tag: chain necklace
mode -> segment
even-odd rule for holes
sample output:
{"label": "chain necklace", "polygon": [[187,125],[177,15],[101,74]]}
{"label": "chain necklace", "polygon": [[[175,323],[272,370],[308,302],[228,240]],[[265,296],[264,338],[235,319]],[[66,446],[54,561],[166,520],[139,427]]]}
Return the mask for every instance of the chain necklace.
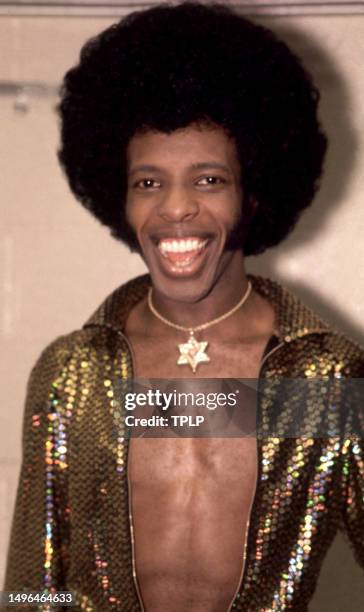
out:
{"label": "chain necklace", "polygon": [[186,342],[177,345],[180,353],[179,357],[177,361],[177,365],[189,365],[195,374],[198,364],[205,362],[210,362],[210,358],[205,352],[208,345],[207,341],[200,342],[195,338],[195,333],[206,329],[225,320],[237,311],[246,301],[251,293],[252,285],[248,280],[248,286],[244,294],[238,303],[231,309],[222,315],[207,322],[194,327],[187,327],[174,323],[159,313],[154,306],[152,299],[152,287],[149,288],[148,295],[148,305],[153,315],[166,325],[175,329],[189,333],[189,336]]}

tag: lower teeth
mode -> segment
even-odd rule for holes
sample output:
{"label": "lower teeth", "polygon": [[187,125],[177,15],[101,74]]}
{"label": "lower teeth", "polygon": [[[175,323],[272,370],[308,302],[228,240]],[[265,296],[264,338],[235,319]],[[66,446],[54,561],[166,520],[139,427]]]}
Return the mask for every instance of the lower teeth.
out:
{"label": "lower teeth", "polygon": [[204,251],[206,247],[207,242],[206,240],[205,244],[198,249],[189,254],[183,259],[178,260],[174,261],[170,258],[171,254],[173,257],[174,253],[170,252],[163,251],[159,249],[161,254],[164,258],[168,259],[169,263],[176,268],[183,268],[188,266]]}
{"label": "lower teeth", "polygon": [[179,267],[184,267],[188,265],[192,262],[194,258],[190,258],[190,259],[184,261],[180,261],[172,262],[174,266]]}

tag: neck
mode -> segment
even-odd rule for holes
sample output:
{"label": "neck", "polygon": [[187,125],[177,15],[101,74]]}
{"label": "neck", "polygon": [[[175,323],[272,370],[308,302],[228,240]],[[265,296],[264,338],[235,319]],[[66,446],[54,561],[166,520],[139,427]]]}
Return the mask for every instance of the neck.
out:
{"label": "neck", "polygon": [[[157,311],[164,317],[176,324],[192,328],[205,323],[224,314],[231,309],[237,304],[248,289],[248,281],[242,260],[224,271],[208,293],[203,297],[197,301],[183,302],[175,300],[162,294],[154,287],[153,290],[153,303]],[[161,322],[149,311],[149,317],[151,325],[166,325]]]}

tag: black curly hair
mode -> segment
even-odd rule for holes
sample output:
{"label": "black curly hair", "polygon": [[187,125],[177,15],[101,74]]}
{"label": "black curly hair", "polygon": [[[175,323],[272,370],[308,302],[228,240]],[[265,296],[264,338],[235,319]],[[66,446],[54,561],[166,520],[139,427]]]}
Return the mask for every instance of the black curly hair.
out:
{"label": "black curly hair", "polygon": [[125,210],[126,188],[126,150],[129,140],[135,133],[148,128],[168,133],[192,123],[207,121],[222,127],[234,139],[241,162],[244,196],[258,204],[242,249],[246,255],[257,254],[279,243],[293,228],[301,211],[310,204],[317,189],[327,142],[317,118],[318,92],[299,60],[271,31],[240,16],[224,5],[186,2],[173,6],[162,4],[146,10],[133,12],[86,43],[81,52],[79,63],[66,74],[62,87],[59,111],[62,122],[59,158],[74,194],[102,223],[110,227],[113,235],[135,248],[136,238],[126,219]]}

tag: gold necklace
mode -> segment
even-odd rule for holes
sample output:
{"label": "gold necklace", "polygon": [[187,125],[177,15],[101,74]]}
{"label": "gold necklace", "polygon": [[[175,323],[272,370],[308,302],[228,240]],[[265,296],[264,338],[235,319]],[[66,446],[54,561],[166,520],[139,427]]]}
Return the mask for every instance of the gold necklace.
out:
{"label": "gold necklace", "polygon": [[157,311],[152,301],[152,287],[149,288],[148,295],[148,305],[154,316],[167,325],[175,329],[190,333],[186,342],[177,345],[180,353],[179,357],[177,361],[177,365],[189,365],[195,374],[198,364],[205,362],[210,362],[210,358],[205,352],[208,345],[207,341],[198,342],[195,336],[196,332],[201,331],[221,322],[236,312],[246,301],[251,293],[252,287],[251,282],[248,280],[248,286],[244,294],[238,303],[231,309],[222,315],[203,324],[193,327],[187,327],[174,323],[166,318]]}

